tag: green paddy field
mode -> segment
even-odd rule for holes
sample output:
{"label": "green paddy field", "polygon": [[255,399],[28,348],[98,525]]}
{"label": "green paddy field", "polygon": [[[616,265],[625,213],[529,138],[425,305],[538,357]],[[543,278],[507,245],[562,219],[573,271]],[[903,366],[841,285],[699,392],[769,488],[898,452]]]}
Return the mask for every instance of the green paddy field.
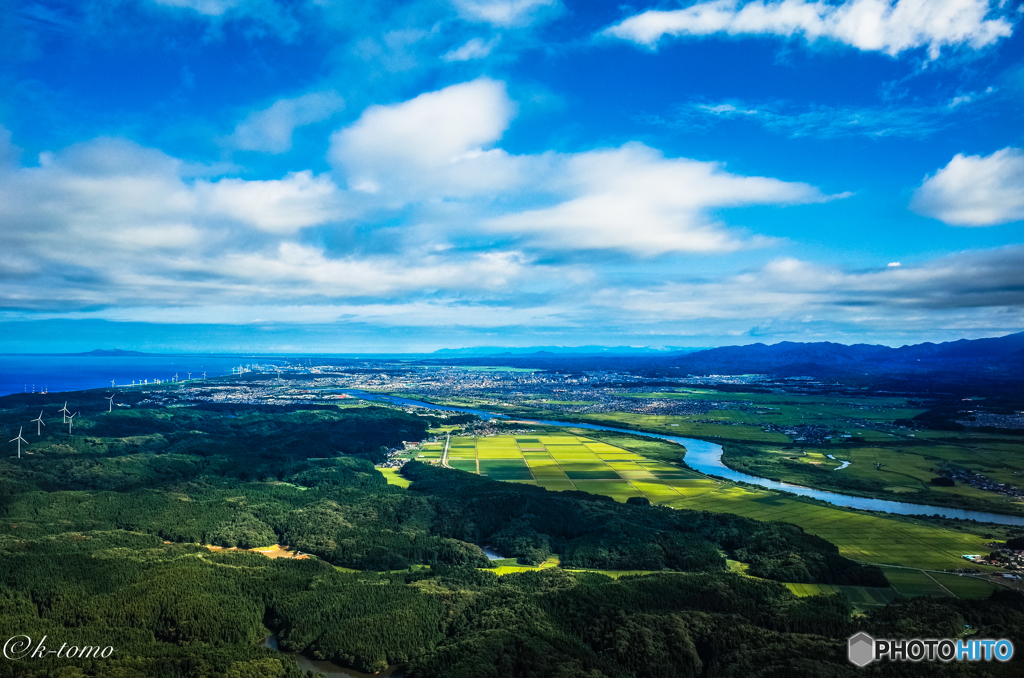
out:
{"label": "green paddy field", "polygon": [[[837,545],[843,555],[859,562],[940,570],[964,567],[963,554],[986,553],[988,538],[911,520],[851,510],[798,500],[769,490],[753,489],[714,479],[664,461],[655,460],[628,449],[580,435],[546,434],[522,436],[452,437],[449,452],[449,466],[498,480],[542,486],[551,491],[578,490],[605,495],[624,502],[631,497],[647,497],[652,503],[676,508],[730,513],[765,521],[790,522]],[[444,444],[435,443],[421,453],[439,456]],[[643,447],[624,438],[622,445]]]}

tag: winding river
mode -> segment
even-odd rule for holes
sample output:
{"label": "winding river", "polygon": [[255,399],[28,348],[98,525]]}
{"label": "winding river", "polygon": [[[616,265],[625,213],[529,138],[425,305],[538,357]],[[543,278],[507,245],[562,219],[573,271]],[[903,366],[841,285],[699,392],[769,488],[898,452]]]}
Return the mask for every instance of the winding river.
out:
{"label": "winding river", "polygon": [[[636,434],[678,443],[686,448],[685,463],[691,468],[708,475],[820,500],[838,506],[905,515],[924,515],[1008,525],[1024,525],[1024,517],[977,511],[854,496],[810,488],[751,475],[731,469],[722,462],[723,449],[720,445],[702,440],[612,427],[595,424],[552,420],[522,419],[527,422],[545,425]],[[395,396],[372,394],[354,390],[346,389],[339,391],[361,399],[436,410],[456,411],[474,414],[484,419],[503,418],[508,416],[474,409],[442,406]]]}

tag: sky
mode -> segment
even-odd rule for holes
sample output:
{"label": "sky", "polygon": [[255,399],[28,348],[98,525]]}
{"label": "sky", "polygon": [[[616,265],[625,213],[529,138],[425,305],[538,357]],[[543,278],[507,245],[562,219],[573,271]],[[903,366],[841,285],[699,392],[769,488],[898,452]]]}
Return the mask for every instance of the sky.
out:
{"label": "sky", "polygon": [[157,351],[419,352],[459,346],[587,345],[677,347],[801,341],[901,344],[1003,335],[1024,330],[1024,15],[1019,2],[992,0],[707,0],[626,4],[593,0],[0,0],[0,328],[0,352],[71,351],[111,348]]}

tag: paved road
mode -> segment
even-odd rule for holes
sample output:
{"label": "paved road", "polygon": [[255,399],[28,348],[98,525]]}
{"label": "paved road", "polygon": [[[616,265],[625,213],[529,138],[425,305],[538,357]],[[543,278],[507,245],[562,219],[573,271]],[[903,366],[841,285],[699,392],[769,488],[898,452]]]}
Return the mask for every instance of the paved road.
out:
{"label": "paved road", "polygon": [[441,463],[442,467],[451,468],[448,463],[448,457],[450,441],[450,434],[448,434],[446,438],[446,442],[444,451],[442,456]]}

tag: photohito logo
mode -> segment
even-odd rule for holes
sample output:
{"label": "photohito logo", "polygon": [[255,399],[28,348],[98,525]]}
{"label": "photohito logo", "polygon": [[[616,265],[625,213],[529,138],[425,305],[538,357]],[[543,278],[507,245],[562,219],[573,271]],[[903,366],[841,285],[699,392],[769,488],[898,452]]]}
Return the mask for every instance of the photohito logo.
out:
{"label": "photohito logo", "polygon": [[967,640],[937,639],[876,639],[861,631],[848,639],[848,657],[850,662],[860,667],[865,666],[873,661],[909,661],[913,662],[926,661],[995,661],[1005,662],[1012,658],[1014,650],[1013,644],[1008,640],[975,639]]}

